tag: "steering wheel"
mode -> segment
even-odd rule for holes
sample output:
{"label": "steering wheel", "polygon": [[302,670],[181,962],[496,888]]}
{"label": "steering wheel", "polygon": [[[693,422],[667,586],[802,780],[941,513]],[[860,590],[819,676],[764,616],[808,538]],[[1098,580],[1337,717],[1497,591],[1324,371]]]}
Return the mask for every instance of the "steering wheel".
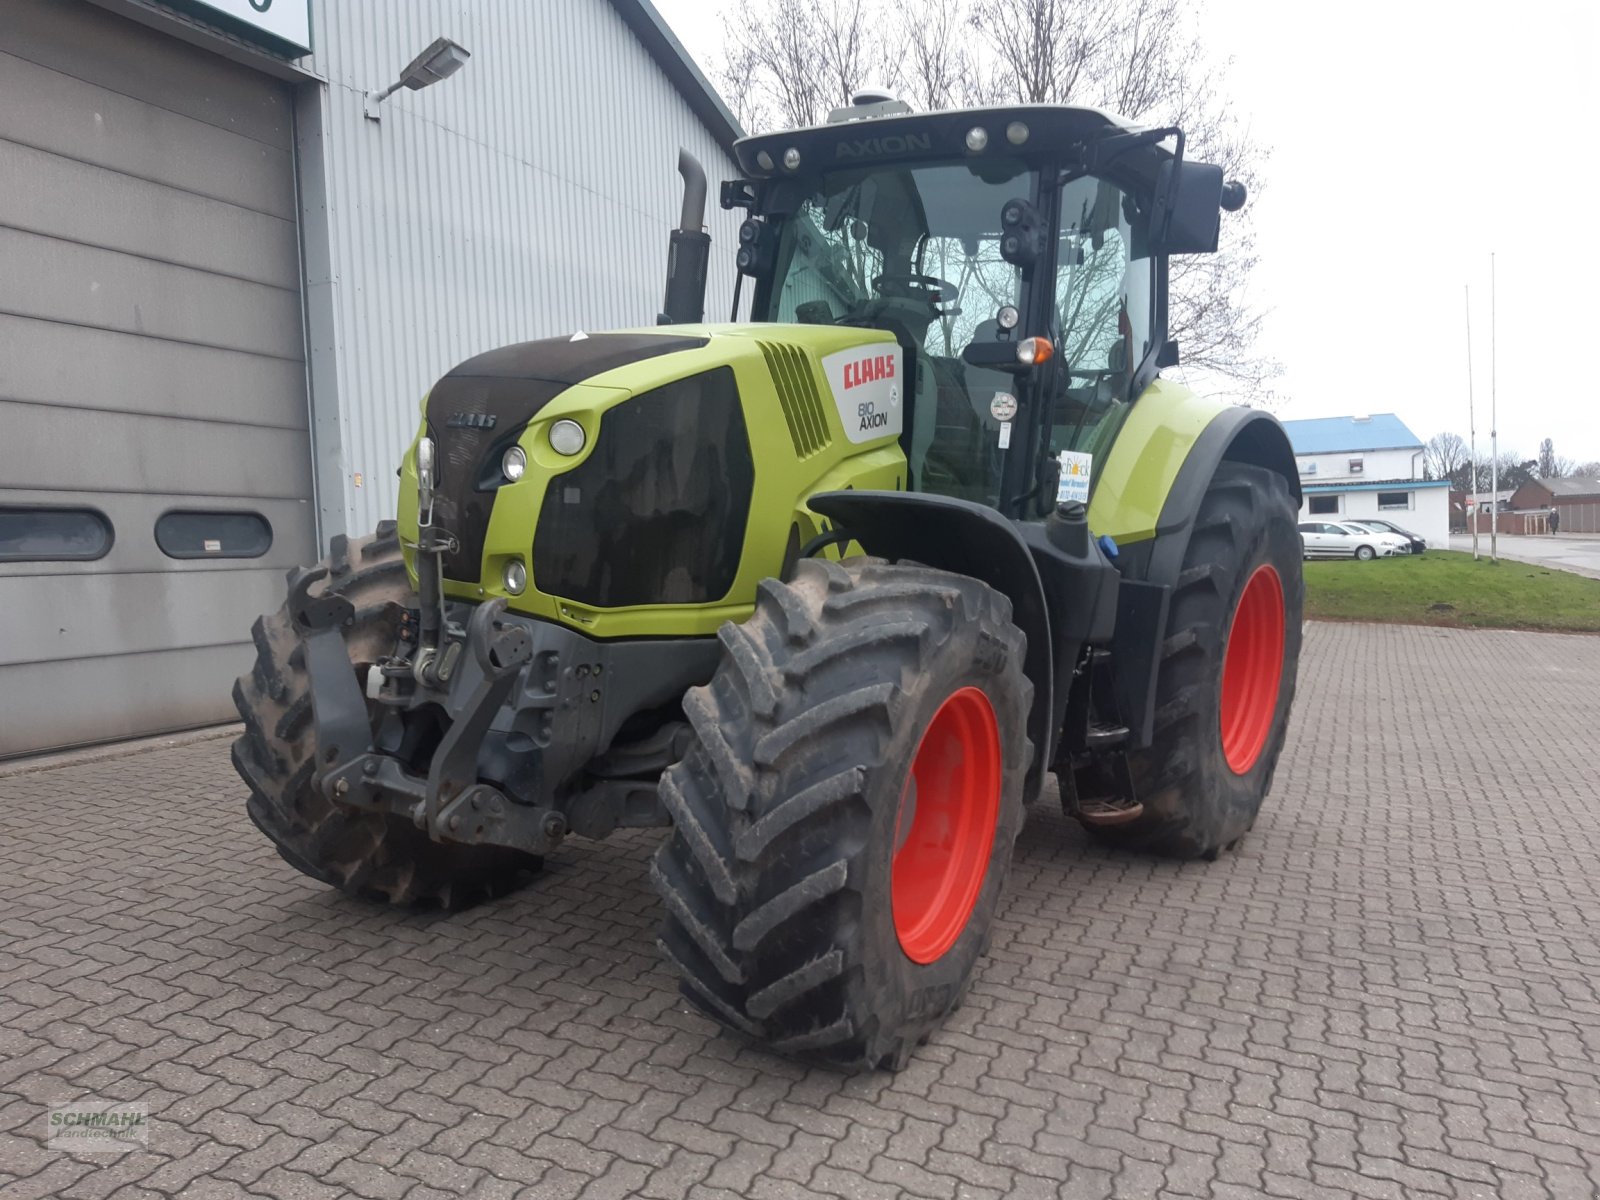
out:
{"label": "steering wheel", "polygon": [[926,302],[937,317],[957,316],[960,311],[958,286],[936,276],[913,273],[883,273],[874,279],[872,285],[875,292],[884,299],[901,299]]}

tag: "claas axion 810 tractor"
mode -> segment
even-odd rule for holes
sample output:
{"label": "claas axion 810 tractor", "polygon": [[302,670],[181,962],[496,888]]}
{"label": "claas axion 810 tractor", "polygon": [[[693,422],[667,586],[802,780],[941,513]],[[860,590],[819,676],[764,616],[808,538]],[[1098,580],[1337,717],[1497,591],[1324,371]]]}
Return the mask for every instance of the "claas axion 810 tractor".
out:
{"label": "claas axion 810 tractor", "polygon": [[752,289],[749,323],[701,324],[708,255],[704,174],[684,155],[685,221],[670,237],[666,309],[657,327],[529,341],[469,358],[434,384],[402,468],[399,518],[365,539],[333,538],[329,560],[291,575],[285,607],[254,626],[259,659],[234,692],[246,729],[233,750],[255,822],[300,871],[354,894],[456,907],[506,892],[567,836],[670,826],[650,871],[664,910],[660,944],[690,999],[714,1018],[777,1049],[857,1066],[898,1066],[960,1001],[987,942],[1025,810],[1055,774],[1063,806],[1096,836],[1124,847],[1205,859],[1231,847],[1253,824],[1282,746],[1295,680],[1302,596],[1297,473],[1283,429],[1267,414],[1205,400],[1159,377],[1179,354],[1166,329],[1169,256],[1215,251],[1222,214],[1245,200],[1217,167],[1186,159],[1178,129],[1143,129],[1093,110],[1041,105],[915,114],[895,100],[865,96],[823,125],[743,139],[721,203],[749,212],[739,231],[739,283]]}

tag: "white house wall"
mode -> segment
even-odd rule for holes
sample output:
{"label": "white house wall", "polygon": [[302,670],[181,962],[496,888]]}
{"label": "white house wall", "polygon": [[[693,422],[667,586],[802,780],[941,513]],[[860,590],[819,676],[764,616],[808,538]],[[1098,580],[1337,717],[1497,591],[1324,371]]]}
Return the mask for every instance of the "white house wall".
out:
{"label": "white house wall", "polygon": [[[1449,528],[1449,487],[1406,488],[1402,483],[1382,491],[1407,491],[1410,498],[1410,509],[1379,509],[1378,504],[1378,490],[1356,490],[1329,492],[1307,492],[1301,506],[1300,520],[1329,520],[1381,518],[1391,521],[1426,539],[1430,547],[1448,548]],[[1320,498],[1338,497],[1339,512],[1311,514],[1310,501],[1313,496]]]}
{"label": "white house wall", "polygon": [[[735,173],[732,161],[606,0],[473,0],[324,0],[313,5],[315,55],[303,64],[327,79],[318,104],[302,106],[302,120],[321,121],[300,144],[322,140],[322,161],[303,165],[313,385],[323,539],[343,529],[360,533],[395,512],[397,464],[417,425],[419,400],[435,380],[459,361],[502,344],[567,332],[652,324],[662,301],[668,234],[682,204],[677,152],[685,146],[704,163],[710,183],[707,221],[714,240],[706,316],[727,319],[738,218],[717,207],[717,183]],[[363,94],[388,86],[415,55],[440,35],[467,47],[472,58],[456,75],[420,92],[400,90],[383,102],[381,122],[363,116]],[[321,279],[314,263],[323,220],[318,190],[325,197],[326,273]]]}
{"label": "white house wall", "polygon": [[[1317,483],[1367,479],[1375,480],[1420,478],[1422,471],[1422,448],[1409,449],[1356,450],[1321,454],[1297,454],[1296,459],[1302,482],[1308,485]],[[1353,458],[1362,458],[1363,468],[1359,473],[1353,473],[1348,469]]]}

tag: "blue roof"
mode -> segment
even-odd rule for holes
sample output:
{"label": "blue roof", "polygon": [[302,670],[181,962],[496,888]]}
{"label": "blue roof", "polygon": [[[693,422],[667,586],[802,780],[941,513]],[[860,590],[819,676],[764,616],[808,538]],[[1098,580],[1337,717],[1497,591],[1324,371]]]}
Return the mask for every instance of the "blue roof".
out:
{"label": "blue roof", "polygon": [[1393,413],[1376,413],[1360,420],[1351,416],[1282,421],[1296,455],[1301,455],[1400,448],[1421,450],[1423,442]]}

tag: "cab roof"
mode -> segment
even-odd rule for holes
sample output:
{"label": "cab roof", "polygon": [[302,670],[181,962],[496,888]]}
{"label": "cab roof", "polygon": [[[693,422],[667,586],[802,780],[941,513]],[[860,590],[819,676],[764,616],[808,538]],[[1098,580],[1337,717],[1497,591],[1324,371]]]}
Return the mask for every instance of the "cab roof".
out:
{"label": "cab roof", "polygon": [[[1073,146],[1144,128],[1123,118],[1094,109],[1057,105],[1019,105],[1011,106],[873,115],[739,139],[733,149],[745,177],[758,181],[901,160],[980,160],[985,157],[1004,156],[1033,161],[1060,157]],[[987,141],[981,151],[969,150],[968,133],[981,128]],[[787,167],[785,157],[792,148],[800,155],[798,167]],[[1019,142],[1007,133],[1026,132]],[[1152,148],[1164,158],[1168,151]]]}

